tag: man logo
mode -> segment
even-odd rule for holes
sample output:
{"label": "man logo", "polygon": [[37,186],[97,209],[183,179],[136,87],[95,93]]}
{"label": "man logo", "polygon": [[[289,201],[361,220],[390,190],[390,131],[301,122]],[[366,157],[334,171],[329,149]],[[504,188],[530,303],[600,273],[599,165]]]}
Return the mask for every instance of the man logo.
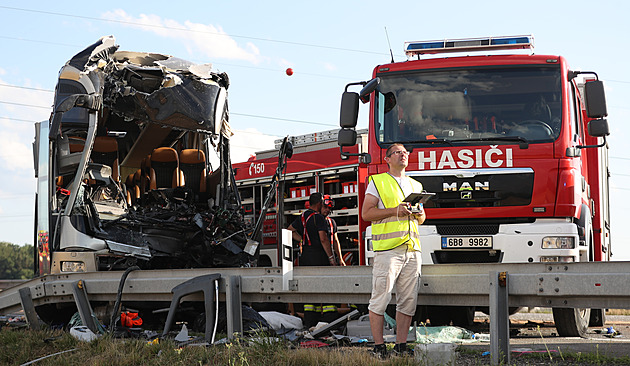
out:
{"label": "man logo", "polygon": [[461,192],[460,192],[462,201],[463,200],[468,200],[472,199],[472,192],[470,191],[463,191]]}

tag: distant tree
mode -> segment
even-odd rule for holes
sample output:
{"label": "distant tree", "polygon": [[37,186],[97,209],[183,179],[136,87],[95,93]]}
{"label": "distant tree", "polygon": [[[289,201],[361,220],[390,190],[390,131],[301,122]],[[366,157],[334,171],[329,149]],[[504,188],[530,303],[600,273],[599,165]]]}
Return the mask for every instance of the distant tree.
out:
{"label": "distant tree", "polygon": [[28,279],[33,278],[33,245],[28,245],[21,246],[6,242],[0,242],[0,279]]}

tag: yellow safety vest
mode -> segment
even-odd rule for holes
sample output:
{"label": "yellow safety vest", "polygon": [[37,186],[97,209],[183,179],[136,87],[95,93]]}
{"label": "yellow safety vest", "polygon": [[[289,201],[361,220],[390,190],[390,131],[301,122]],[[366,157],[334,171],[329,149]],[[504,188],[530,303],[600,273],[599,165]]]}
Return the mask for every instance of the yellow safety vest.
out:
{"label": "yellow safety vest", "polygon": [[[372,245],[374,251],[383,251],[393,249],[401,245],[406,243],[415,250],[420,251],[420,243],[418,231],[418,222],[410,217],[404,216],[399,217],[391,216],[384,219],[372,222]],[[398,182],[388,173],[382,173],[368,177],[374,183],[385,208],[392,208],[397,206],[404,200],[405,196]],[[411,178],[409,178],[414,192],[422,192],[422,184]]]}

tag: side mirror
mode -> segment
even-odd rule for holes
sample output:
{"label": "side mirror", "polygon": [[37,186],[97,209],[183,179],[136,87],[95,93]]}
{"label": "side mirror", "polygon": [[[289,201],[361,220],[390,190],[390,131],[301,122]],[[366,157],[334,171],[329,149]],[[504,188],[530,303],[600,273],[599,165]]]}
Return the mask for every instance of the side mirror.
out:
{"label": "side mirror", "polygon": [[380,79],[381,78],[377,77],[368,82],[362,89],[359,94],[361,98],[368,96],[370,94],[377,89],[380,83]]}
{"label": "side mirror", "polygon": [[590,118],[594,118],[598,119],[607,116],[607,111],[604,88],[602,80],[588,81],[584,86],[587,116]]}
{"label": "side mirror", "polygon": [[610,134],[609,127],[608,123],[606,119],[598,119],[588,122],[587,129],[588,127],[588,132],[591,136],[596,137],[602,137],[607,136]]}
{"label": "side mirror", "polygon": [[345,91],[342,96],[340,114],[340,127],[345,128],[354,128],[357,124],[358,119],[359,101],[359,94],[352,92]]}
{"label": "side mirror", "polygon": [[343,147],[348,146],[355,146],[357,142],[357,134],[356,130],[344,128],[339,130],[338,137],[338,144],[340,147],[340,151],[341,159],[345,160],[352,156],[359,156],[359,162],[365,164],[371,164],[371,156],[367,153],[351,153],[343,151]]}
{"label": "side mirror", "polygon": [[343,128],[344,129],[339,130],[338,137],[338,145],[342,147],[345,146],[352,146],[356,145],[357,135],[356,130]]}

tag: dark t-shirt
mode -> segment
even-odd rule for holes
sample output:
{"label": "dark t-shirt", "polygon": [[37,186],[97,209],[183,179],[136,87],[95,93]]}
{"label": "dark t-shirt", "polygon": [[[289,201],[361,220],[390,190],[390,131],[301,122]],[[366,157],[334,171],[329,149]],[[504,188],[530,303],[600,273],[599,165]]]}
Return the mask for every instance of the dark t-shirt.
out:
{"label": "dark t-shirt", "polygon": [[[324,231],[329,233],[330,229],[325,217],[313,210],[309,209],[300,216],[297,217],[291,225],[303,237],[302,253],[299,259],[299,264],[303,266],[324,266],[329,265],[328,256],[324,250],[319,235],[319,231]],[[307,238],[304,232],[304,227],[302,223],[302,219],[306,221]]]}

